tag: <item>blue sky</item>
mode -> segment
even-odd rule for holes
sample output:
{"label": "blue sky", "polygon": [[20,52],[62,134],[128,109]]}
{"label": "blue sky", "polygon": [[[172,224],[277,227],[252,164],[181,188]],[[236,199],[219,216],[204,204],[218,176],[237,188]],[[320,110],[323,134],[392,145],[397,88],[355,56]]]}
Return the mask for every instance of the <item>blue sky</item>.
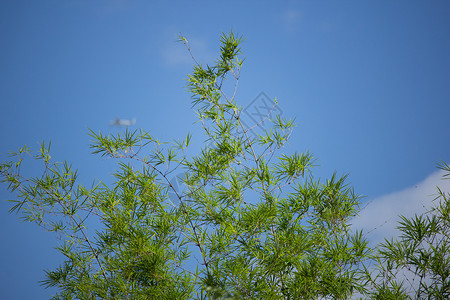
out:
{"label": "blue sky", "polygon": [[[442,160],[450,163],[450,1],[215,1],[41,1],[1,1],[0,6],[0,94],[1,158],[5,159],[7,152],[25,144],[36,148],[41,140],[52,141],[52,155],[57,161],[66,159],[78,168],[81,181],[88,183],[95,178],[111,182],[112,162],[90,154],[88,128],[107,133],[123,130],[108,124],[116,117],[138,120],[132,128],[144,128],[162,140],[184,137],[187,131],[198,133],[184,79],[193,65],[183,45],[175,40],[180,32],[188,38],[194,55],[203,63],[212,63],[218,52],[220,33],[232,30],[247,38],[242,46],[246,60],[242,71],[237,98],[244,108],[262,92],[272,98],[277,97],[283,117],[296,118],[298,125],[285,152],[311,150],[319,165],[313,173],[323,179],[334,172],[350,174],[349,179],[358,194],[365,195],[369,204],[364,211],[367,219],[358,222],[362,226],[376,226],[411,207],[411,201],[426,201],[436,184],[443,184],[434,164]],[[53,291],[42,289],[37,282],[43,278],[42,269],[56,267],[62,260],[52,248],[58,243],[54,236],[39,229],[34,224],[20,223],[16,215],[8,215],[10,195],[0,185],[0,258],[0,299],[48,299]]]}

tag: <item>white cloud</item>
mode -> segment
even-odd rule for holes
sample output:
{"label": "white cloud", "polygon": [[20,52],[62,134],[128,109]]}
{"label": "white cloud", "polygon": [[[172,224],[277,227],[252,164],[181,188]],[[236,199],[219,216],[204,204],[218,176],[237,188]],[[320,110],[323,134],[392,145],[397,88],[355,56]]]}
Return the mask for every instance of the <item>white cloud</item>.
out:
{"label": "white cloud", "polygon": [[191,62],[191,59],[187,50],[183,44],[181,43],[176,43],[175,40],[171,42],[173,43],[168,42],[165,46],[161,53],[163,58],[166,63],[172,66],[182,64],[186,64]]}
{"label": "white cloud", "polygon": [[285,28],[289,31],[293,31],[297,30],[300,26],[300,23],[303,17],[302,13],[297,10],[291,10],[293,9],[285,11],[282,15],[282,20]]}
{"label": "white cloud", "polygon": [[103,1],[99,2],[98,12],[103,15],[113,15],[124,11],[128,9],[130,4],[128,1],[124,0],[110,0],[108,1]]}
{"label": "white cloud", "polygon": [[372,200],[365,206],[357,217],[352,220],[352,224],[353,229],[363,229],[363,232],[367,233],[366,237],[370,242],[372,246],[383,241],[385,237],[389,239],[398,236],[399,232],[396,228],[400,219],[398,215],[402,215],[408,218],[412,217],[416,214],[419,215],[429,210],[433,205],[433,200],[437,195],[437,186],[444,192],[450,192],[450,179],[443,180],[444,171],[439,171],[432,174],[421,182],[407,189],[382,196]]}
{"label": "white cloud", "polygon": [[[163,48],[161,53],[162,57],[167,64],[171,66],[182,65],[192,65],[194,62],[186,46],[182,42],[178,42],[175,34],[170,35],[172,36],[166,38],[166,42]],[[187,37],[188,42],[193,56],[200,64],[212,63],[216,55],[210,50],[207,42],[205,39],[194,37]]]}

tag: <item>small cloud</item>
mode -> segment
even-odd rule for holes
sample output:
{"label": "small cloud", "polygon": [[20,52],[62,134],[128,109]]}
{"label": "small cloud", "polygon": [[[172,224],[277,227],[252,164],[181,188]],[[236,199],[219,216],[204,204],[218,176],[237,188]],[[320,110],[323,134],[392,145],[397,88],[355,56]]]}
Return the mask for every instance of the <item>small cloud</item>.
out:
{"label": "small cloud", "polygon": [[104,15],[110,15],[118,13],[128,9],[129,7],[129,2],[125,0],[108,0],[110,1],[106,1],[100,2],[99,12]]}
{"label": "small cloud", "polygon": [[173,65],[186,64],[191,62],[191,58],[186,48],[182,43],[178,43],[174,40],[172,41],[167,43],[161,53],[163,58],[166,63],[173,66]]}
{"label": "small cloud", "polygon": [[444,171],[439,171],[430,175],[423,181],[407,189],[379,197],[369,202],[362,210],[359,215],[352,220],[352,229],[363,229],[363,232],[367,233],[367,238],[372,246],[384,241],[384,238],[398,237],[399,232],[396,228],[400,219],[399,214],[409,218],[413,217],[415,214],[419,215],[429,210],[434,205],[433,200],[437,195],[437,185],[443,192],[450,192],[450,180],[442,180],[442,176],[444,175]]}
{"label": "small cloud", "polygon": [[132,7],[131,5],[131,1],[123,0],[102,0],[98,1],[70,1],[70,5],[74,7],[83,9],[93,13],[101,17],[110,17],[119,14],[128,10]]}
{"label": "small cloud", "polygon": [[[164,60],[167,64],[171,66],[182,65],[192,65],[194,61],[185,45],[177,40],[176,35],[171,36],[173,37],[167,39],[161,53]],[[212,63],[215,56],[213,52],[209,49],[207,41],[204,39],[193,37],[187,38],[189,44],[190,50],[195,59],[201,64],[208,63]]]}
{"label": "small cloud", "polygon": [[303,18],[303,14],[300,12],[296,10],[288,10],[283,13],[282,18],[283,23],[285,28],[289,31],[296,31],[300,26],[301,21]]}

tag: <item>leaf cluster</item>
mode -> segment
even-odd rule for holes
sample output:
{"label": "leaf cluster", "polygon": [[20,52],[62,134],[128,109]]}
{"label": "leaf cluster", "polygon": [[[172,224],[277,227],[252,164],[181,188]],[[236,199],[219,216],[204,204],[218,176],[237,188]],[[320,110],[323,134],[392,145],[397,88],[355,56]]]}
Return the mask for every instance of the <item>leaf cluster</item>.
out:
{"label": "leaf cluster", "polygon": [[[89,188],[77,183],[77,174],[69,164],[53,162],[44,143],[35,159],[43,161],[45,171],[42,176],[27,178],[20,173],[22,157],[32,152],[26,147],[15,153],[17,160],[0,164],[1,178],[17,196],[12,210],[22,212],[26,219],[60,234],[62,242],[57,249],[67,258],[59,268],[47,271],[43,286],[56,286],[60,291],[55,299],[236,299],[310,299],[325,298],[346,299],[356,292],[365,292],[361,265],[368,258],[368,248],[362,232],[350,232],[348,220],[357,214],[359,198],[347,183],[346,177],[335,174],[328,180],[315,179],[312,174],[314,159],[310,153],[277,154],[287,142],[295,123],[278,115],[272,120],[268,114],[263,121],[272,125],[259,135],[252,134],[253,127],[246,126],[241,120],[241,108],[237,103],[237,88],[243,61],[240,45],[243,39],[232,32],[221,36],[219,58],[213,65],[201,65],[196,60],[193,71],[187,80],[187,87],[192,96],[192,103],[208,143],[193,155],[187,155],[193,137],[189,134],[182,140],[164,144],[143,130],[107,135],[91,131],[93,153],[117,160],[114,184],[110,186],[100,183]],[[179,190],[171,180],[174,172],[184,173],[181,180],[186,190]],[[235,87],[227,88],[225,82],[231,77]],[[180,37],[191,52],[187,38]]]}
{"label": "leaf cluster", "polygon": [[[400,215],[401,220],[397,228],[401,233],[398,239],[385,240],[379,247],[376,257],[377,263],[377,269],[369,275],[373,288],[372,295],[378,299],[449,299],[450,293],[450,194],[443,191],[438,187],[434,206],[427,212],[421,215],[416,215],[409,219]],[[450,168],[447,164],[443,163],[438,167],[445,171],[443,179],[450,177]]]}

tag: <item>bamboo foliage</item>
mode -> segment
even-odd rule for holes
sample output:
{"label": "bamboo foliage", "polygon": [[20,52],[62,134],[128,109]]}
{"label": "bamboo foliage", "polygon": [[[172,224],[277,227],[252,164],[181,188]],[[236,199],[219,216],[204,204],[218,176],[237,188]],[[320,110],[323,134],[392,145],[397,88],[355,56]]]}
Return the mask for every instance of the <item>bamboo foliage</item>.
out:
{"label": "bamboo foliage", "polygon": [[[288,154],[281,153],[295,125],[293,121],[267,115],[264,122],[272,125],[261,135],[250,134],[254,128],[246,126],[241,118],[242,109],[237,100],[237,88],[244,61],[241,51],[242,38],[232,32],[221,35],[219,56],[213,65],[202,65],[194,59],[193,73],[187,77],[187,87],[192,97],[192,104],[208,145],[193,150],[193,137],[189,134],[182,140],[169,143],[161,142],[143,129],[110,135],[90,131],[92,153],[117,160],[115,182],[110,186],[101,183],[88,187],[77,183],[77,172],[68,164],[55,162],[50,158],[50,145],[43,144],[36,155],[26,146],[13,154],[13,160],[0,164],[1,180],[8,184],[16,199],[12,201],[11,211],[20,212],[24,219],[56,233],[62,238],[58,249],[66,259],[59,268],[46,271],[46,278],[41,282],[45,286],[56,286],[59,292],[54,299],[312,299],[324,298],[346,299],[356,292],[366,292],[362,263],[368,258],[369,250],[361,232],[350,232],[348,220],[357,214],[359,198],[346,181],[346,176],[333,175],[329,180],[322,181],[313,177],[314,158],[309,152]],[[21,165],[27,156],[43,162],[43,175],[27,177],[21,173]],[[182,182],[186,189],[182,191],[176,188],[171,180],[174,172],[183,172]],[[180,37],[190,54],[191,49],[187,39]],[[88,224],[99,224],[93,229]]]}

